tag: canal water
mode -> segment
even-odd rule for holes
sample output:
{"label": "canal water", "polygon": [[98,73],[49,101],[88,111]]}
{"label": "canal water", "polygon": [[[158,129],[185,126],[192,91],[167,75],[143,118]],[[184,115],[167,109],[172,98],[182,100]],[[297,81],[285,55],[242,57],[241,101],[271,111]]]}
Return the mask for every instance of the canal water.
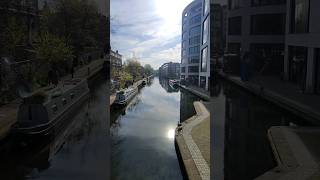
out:
{"label": "canal water", "polygon": [[112,142],[111,165],[111,175],[112,179],[137,180],[149,179],[156,180],[171,179],[178,180],[183,178],[176,152],[174,144],[174,131],[179,121],[182,121],[194,114],[193,101],[201,99],[187,92],[172,88],[168,85],[168,81],[155,77],[149,84],[140,90],[138,95],[130,102],[128,106],[122,109],[111,107],[111,118],[112,124],[110,129]]}
{"label": "canal water", "polygon": [[214,89],[214,96],[212,99],[212,110],[213,120],[211,123],[212,132],[211,137],[212,166],[211,175],[214,179],[220,179],[233,180],[240,179],[247,180],[256,178],[277,165],[274,158],[267,135],[268,129],[272,126],[291,126],[308,125],[303,120],[280,108],[258,97],[251,94],[239,87],[220,79]]}
{"label": "canal water", "polygon": [[28,146],[23,142],[19,142],[13,137],[9,137],[1,144],[0,163],[0,180],[22,180],[26,179],[53,180],[68,180],[72,179],[83,180],[106,180],[109,176],[110,160],[108,138],[108,126],[106,111],[107,106],[106,99],[108,98],[107,93],[107,85],[105,80],[100,79],[92,86],[89,101],[83,105],[72,119],[70,119],[70,123],[59,133],[55,135],[53,140],[49,141],[39,141],[32,146]]}

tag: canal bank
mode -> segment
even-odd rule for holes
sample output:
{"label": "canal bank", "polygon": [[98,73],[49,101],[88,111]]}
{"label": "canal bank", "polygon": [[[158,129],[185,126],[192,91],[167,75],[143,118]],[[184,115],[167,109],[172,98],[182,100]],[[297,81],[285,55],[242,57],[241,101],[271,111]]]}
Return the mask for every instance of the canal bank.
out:
{"label": "canal bank", "polygon": [[298,87],[294,86],[290,83],[278,80],[274,78],[263,77],[259,78],[244,82],[239,78],[241,77],[229,75],[219,71],[218,75],[223,78],[232,83],[243,88],[256,95],[262,98],[275,104],[280,107],[285,109],[291,112],[296,115],[301,117],[316,125],[320,125],[320,95],[305,94],[301,92]]}
{"label": "canal bank", "polygon": [[[16,123],[17,119],[17,114],[18,108],[21,103],[21,99],[16,99],[16,100],[6,105],[1,106],[0,109],[0,140],[4,138],[8,135],[10,131],[12,126]],[[73,79],[87,79],[88,85],[90,88],[95,81],[96,80],[101,76],[102,73],[104,74],[102,76],[104,76],[105,72],[102,72],[103,69],[103,64],[105,63],[104,59],[99,59],[91,62],[91,63],[80,68],[74,73],[74,75]],[[63,77],[58,85],[58,88],[61,88],[64,92],[68,86],[64,86],[65,82],[67,82],[71,80],[71,75],[66,75],[68,76]],[[43,88],[36,90],[38,91],[48,91],[45,89],[51,89],[53,88],[48,87]],[[55,90],[53,89],[53,90],[49,90],[51,91]]]}
{"label": "canal bank", "polygon": [[112,149],[112,179],[128,179],[132,180],[149,179],[183,179],[183,171],[180,170],[179,162],[174,144],[174,133],[178,122],[186,120],[181,116],[190,118],[193,114],[193,106],[188,106],[201,99],[186,91],[181,91],[178,89],[173,89],[168,85],[168,81],[154,77],[149,84],[140,90],[138,95],[122,110],[117,110],[111,109],[111,121],[115,122],[111,125]]}
{"label": "canal bank", "polygon": [[186,172],[188,179],[193,180],[210,180],[210,113],[202,103],[203,102],[194,102],[194,106],[196,110],[196,115],[195,115],[178,125],[175,131],[175,142],[177,145],[177,152],[183,163],[183,168]]}
{"label": "canal bank", "polygon": [[91,86],[89,99],[83,105],[79,107],[67,124],[52,136],[51,141],[42,141],[31,147],[27,146],[22,142],[18,142],[14,136],[10,135],[6,138],[8,146],[1,151],[0,156],[0,179],[39,179],[43,180],[56,179],[66,180],[73,179],[88,180],[86,179],[100,180],[109,179],[110,159],[109,155],[110,151],[110,146],[108,136],[108,128],[109,124],[106,113],[106,107],[105,100],[107,97],[106,90],[108,87],[104,78],[100,77]]}

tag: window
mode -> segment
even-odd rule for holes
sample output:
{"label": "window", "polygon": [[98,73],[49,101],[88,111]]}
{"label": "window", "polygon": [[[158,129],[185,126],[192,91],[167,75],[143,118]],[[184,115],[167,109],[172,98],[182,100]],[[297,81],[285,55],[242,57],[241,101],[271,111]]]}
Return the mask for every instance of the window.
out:
{"label": "window", "polygon": [[228,30],[228,34],[231,35],[241,35],[241,25],[242,21],[241,16],[237,16],[239,17],[235,17],[229,18]]}
{"label": "window", "polygon": [[201,8],[202,4],[200,3],[197,4],[190,9],[190,14],[192,15],[200,12],[201,14]]}
{"label": "window", "polygon": [[187,41],[185,40],[183,40],[182,45],[182,49],[187,47]]}
{"label": "window", "polygon": [[201,15],[199,14],[195,16],[190,19],[189,22],[190,25],[197,23],[200,23],[201,21]]}
{"label": "window", "polygon": [[187,52],[184,48],[182,52],[182,57],[186,57],[187,56]]}
{"label": "window", "polygon": [[206,19],[203,24],[203,30],[202,34],[203,32],[202,37],[202,44],[205,44],[206,43],[208,39],[209,27],[209,18],[206,18]]}
{"label": "window", "polygon": [[291,33],[307,33],[309,30],[309,0],[292,0],[291,13]]}
{"label": "window", "polygon": [[190,47],[189,50],[189,56],[191,54],[195,54],[199,53],[199,49],[200,51],[199,46],[194,46],[196,47]]}
{"label": "window", "polygon": [[199,63],[199,56],[191,56],[189,59],[189,63]]}
{"label": "window", "polygon": [[181,72],[184,73],[185,73],[185,67],[181,67]]}
{"label": "window", "polygon": [[228,43],[228,51],[231,53],[239,54],[240,52],[241,44],[239,43]]}
{"label": "window", "polygon": [[198,36],[200,35],[189,38],[189,45],[193,45],[201,43],[200,42],[200,36]]}
{"label": "window", "polygon": [[259,6],[272,5],[285,4],[286,2],[286,0],[252,0],[252,3],[251,1],[252,6]]}
{"label": "window", "polygon": [[199,35],[201,30],[201,26],[199,25],[200,26],[196,26],[190,29],[189,36]]}
{"label": "window", "polygon": [[258,14],[260,15],[255,15],[251,16],[251,34],[262,34],[266,35],[283,34],[285,33],[285,14]]}
{"label": "window", "polygon": [[188,68],[188,72],[192,73],[196,73],[199,72],[199,66],[189,66]]}
{"label": "window", "polygon": [[205,0],[204,3],[204,12],[203,13],[204,15],[208,13],[210,4],[210,0]]}
{"label": "window", "polygon": [[182,40],[186,40],[187,32],[183,32],[182,36]]}
{"label": "window", "polygon": [[229,5],[229,9],[236,9],[240,8],[240,0],[229,0],[228,7]]}
{"label": "window", "polygon": [[207,64],[208,54],[208,50],[207,50],[208,48],[206,47],[202,50],[201,55],[201,72],[206,72],[207,70]]}

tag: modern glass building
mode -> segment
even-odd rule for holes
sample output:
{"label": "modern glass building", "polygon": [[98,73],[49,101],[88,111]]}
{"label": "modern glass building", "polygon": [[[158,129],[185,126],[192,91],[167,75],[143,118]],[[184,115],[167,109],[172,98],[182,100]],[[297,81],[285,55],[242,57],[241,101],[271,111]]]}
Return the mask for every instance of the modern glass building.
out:
{"label": "modern glass building", "polygon": [[259,75],[271,75],[280,76],[283,72],[284,46],[285,33],[286,15],[286,0],[228,0],[228,14],[227,37],[227,48],[229,52],[238,54],[241,58],[246,53],[250,53],[252,61],[251,63],[251,70],[250,74],[254,76]]}
{"label": "modern glass building", "polygon": [[[210,0],[203,0],[202,6],[203,8],[201,14],[202,18],[201,19],[201,31],[200,52],[200,56],[199,77],[199,86],[204,89],[209,90],[210,84],[210,75],[211,55],[211,51],[210,36],[211,32],[210,21],[211,16],[210,15],[210,4],[211,4]],[[211,0],[212,4],[213,4],[213,0]]]}
{"label": "modern glass building", "polygon": [[202,5],[202,0],[195,0],[189,4],[184,10],[182,14],[182,30],[181,53],[181,79],[185,79],[190,84],[197,86],[199,85],[199,70],[200,56],[201,34],[201,27]]}

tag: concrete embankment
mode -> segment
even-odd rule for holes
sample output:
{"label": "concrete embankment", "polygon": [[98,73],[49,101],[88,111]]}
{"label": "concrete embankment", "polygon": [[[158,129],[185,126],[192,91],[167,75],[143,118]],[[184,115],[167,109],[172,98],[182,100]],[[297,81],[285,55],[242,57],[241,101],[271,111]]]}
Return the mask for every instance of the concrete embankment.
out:
{"label": "concrete embankment", "polygon": [[179,125],[176,129],[175,142],[177,144],[177,148],[178,158],[179,156],[181,161],[188,177],[188,179],[193,180],[210,180],[210,113],[205,107],[202,102],[194,102],[194,106],[196,111],[196,115],[190,118]]}
{"label": "concrete embankment", "polygon": [[[303,119],[308,120],[309,123],[320,125],[320,111],[317,110],[318,106],[319,105],[311,105],[299,102],[299,101],[294,98],[294,96],[291,98],[287,97],[287,95],[283,93],[281,94],[276,91],[271,90],[267,87],[255,83],[249,82],[244,82],[238,77],[234,76],[230,76],[221,72],[220,74],[219,72],[220,77],[224,78],[225,79],[229,82],[234,84],[266,100],[275,104],[284,109],[285,109],[299,117],[303,117]],[[287,88],[279,86],[278,88],[284,88],[285,92],[286,90],[288,95],[289,94],[291,90]],[[300,97],[301,93],[296,95]]]}
{"label": "concrete embankment", "polygon": [[273,153],[277,162],[277,165],[278,166],[255,179],[259,180],[282,179],[299,180],[320,179],[320,149],[319,144],[320,132],[320,128],[312,128],[292,127],[276,126],[269,129],[268,136],[272,147]]}
{"label": "concrete embankment", "polygon": [[204,90],[200,90],[199,88],[197,89],[190,87],[184,86],[186,85],[180,85],[179,83],[179,87],[181,87],[181,88],[186,90],[197,96],[202,98],[203,99],[207,101],[210,101],[210,95],[209,97],[208,93],[204,92]]}

